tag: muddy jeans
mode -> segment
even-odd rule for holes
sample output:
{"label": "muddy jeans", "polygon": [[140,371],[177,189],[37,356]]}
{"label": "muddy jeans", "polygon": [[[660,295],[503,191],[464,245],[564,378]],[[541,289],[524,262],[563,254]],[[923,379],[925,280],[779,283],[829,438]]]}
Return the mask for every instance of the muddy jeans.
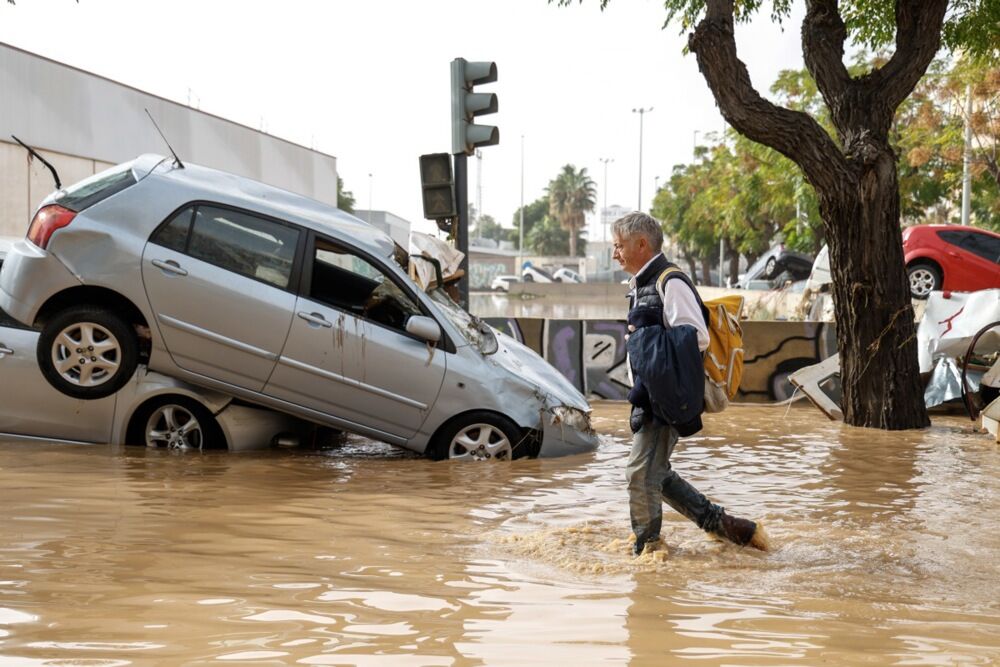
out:
{"label": "muddy jeans", "polygon": [[635,433],[626,471],[628,485],[631,525],[638,544],[659,538],[662,518],[662,500],[707,532],[716,532],[724,508],[711,502],[702,494],[671,469],[670,458],[678,439],[678,434],[675,428],[660,423],[647,417],[639,431]]}

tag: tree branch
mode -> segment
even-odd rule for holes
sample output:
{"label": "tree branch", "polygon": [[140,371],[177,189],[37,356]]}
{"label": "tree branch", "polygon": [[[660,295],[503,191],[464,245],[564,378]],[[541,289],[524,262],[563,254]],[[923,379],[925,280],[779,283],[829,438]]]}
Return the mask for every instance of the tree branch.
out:
{"label": "tree branch", "polygon": [[880,70],[874,71],[869,79],[870,90],[879,92],[884,104],[893,112],[912,91],[926,71],[940,45],[942,28],[948,0],[897,0],[895,9],[897,29],[895,52],[889,62]]}
{"label": "tree branch", "polygon": [[812,185],[821,191],[831,192],[842,187],[853,180],[845,158],[833,140],[814,119],[807,114],[778,106],[764,99],[753,87],[745,64],[738,59],[734,34],[733,0],[706,0],[706,15],[689,37],[689,48],[695,53],[699,67],[726,121],[739,132],[750,139],[773,148],[799,165]]}
{"label": "tree branch", "polygon": [[832,114],[836,117],[838,108],[843,104],[844,93],[852,82],[847,70],[843,63],[844,45],[847,35],[846,27],[839,13],[838,0],[808,0],[806,16],[803,21],[801,32],[803,54],[806,67],[816,82],[819,90]]}

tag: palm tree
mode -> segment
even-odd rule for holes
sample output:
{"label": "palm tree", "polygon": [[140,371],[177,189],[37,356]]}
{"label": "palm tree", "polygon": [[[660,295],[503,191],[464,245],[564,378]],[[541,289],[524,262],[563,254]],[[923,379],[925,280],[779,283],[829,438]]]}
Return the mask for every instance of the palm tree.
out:
{"label": "palm tree", "polygon": [[572,165],[566,164],[555,179],[551,181],[547,189],[550,213],[569,234],[569,250],[571,256],[577,256],[577,233],[585,226],[585,213],[594,210],[596,195],[596,183],[588,176],[586,168],[577,169]]}

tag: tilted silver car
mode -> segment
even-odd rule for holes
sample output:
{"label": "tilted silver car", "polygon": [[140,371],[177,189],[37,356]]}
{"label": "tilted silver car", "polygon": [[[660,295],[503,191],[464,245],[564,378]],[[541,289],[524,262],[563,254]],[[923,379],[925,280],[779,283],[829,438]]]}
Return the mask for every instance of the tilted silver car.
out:
{"label": "tilted silver car", "polygon": [[129,382],[141,361],[151,370],[312,421],[423,452],[434,458],[512,458],[523,455],[576,453],[596,447],[586,400],[563,376],[526,347],[494,331],[459,308],[439,290],[428,294],[418,289],[393,258],[394,245],[387,235],[328,205],[220,171],[146,155],[50,195],[35,214],[26,239],[14,244],[0,272],[0,306],[18,321],[40,328],[37,361],[48,382],[65,394],[86,400],[109,396]]}
{"label": "tilted silver car", "polygon": [[[0,309],[0,440],[36,440],[143,445],[171,449],[226,449],[243,451],[270,447],[279,439],[284,442],[302,441],[312,435],[314,429],[310,424],[270,410],[239,404],[227,395],[194,387],[184,382],[152,372],[140,366],[124,387],[110,397],[89,401],[68,397],[53,389],[41,374],[36,359],[36,350],[39,333],[14,320]],[[4,239],[0,239],[0,267],[11,244]]]}

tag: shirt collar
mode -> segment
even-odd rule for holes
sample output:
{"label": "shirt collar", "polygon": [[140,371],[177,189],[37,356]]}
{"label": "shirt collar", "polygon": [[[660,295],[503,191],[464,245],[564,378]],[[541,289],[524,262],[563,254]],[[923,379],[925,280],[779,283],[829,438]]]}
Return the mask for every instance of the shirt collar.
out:
{"label": "shirt collar", "polygon": [[653,264],[662,253],[656,253],[647,262],[638,272],[629,279],[628,285],[630,290],[634,290],[636,286],[636,282],[639,276],[643,275],[646,270]]}

